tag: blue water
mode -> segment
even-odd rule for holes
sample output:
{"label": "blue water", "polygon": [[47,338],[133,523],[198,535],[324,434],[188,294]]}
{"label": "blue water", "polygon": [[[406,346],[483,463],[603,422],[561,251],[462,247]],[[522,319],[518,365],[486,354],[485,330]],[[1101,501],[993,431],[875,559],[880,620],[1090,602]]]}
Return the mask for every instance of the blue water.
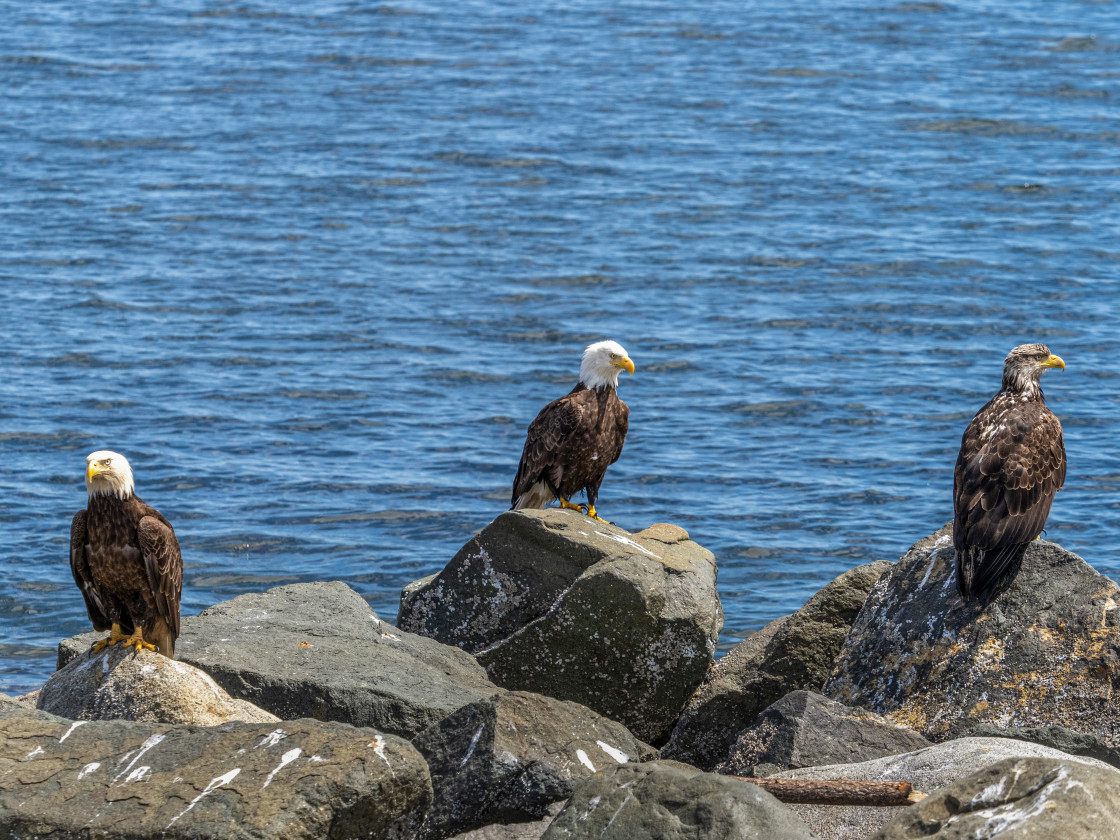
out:
{"label": "blue water", "polygon": [[58,638],[89,628],[67,561],[69,519],[84,503],[84,455],[108,447],[130,456],[140,494],[174,522],[185,554],[184,613],[270,585],[318,578],[345,579],[391,620],[401,585],[440,568],[470,536],[506,507],[526,425],[542,405],[573,385],[583,345],[606,336],[623,342],[639,368],[621,387],[632,410],[630,439],[601,489],[600,511],[626,528],[676,521],[718,556],[726,643],[803,603],[818,587],[856,563],[895,556],[951,516],[952,465],[966,421],[998,387],[1003,355],[1021,341],[1046,341],[1069,365],[1043,382],[1066,431],[1070,478],[1054,506],[1047,535],[1118,576],[1118,282],[1120,278],[1120,20],[1114,4],[1060,0],[1009,3],[655,2],[281,2],[16,3],[0,1],[0,275],[4,328],[0,333],[0,691],[29,691],[51,672]]}

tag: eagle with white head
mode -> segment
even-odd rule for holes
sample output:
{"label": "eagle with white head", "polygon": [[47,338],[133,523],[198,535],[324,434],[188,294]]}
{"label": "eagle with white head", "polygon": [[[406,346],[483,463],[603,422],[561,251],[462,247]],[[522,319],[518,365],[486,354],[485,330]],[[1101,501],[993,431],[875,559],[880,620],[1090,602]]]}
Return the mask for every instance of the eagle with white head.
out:
{"label": "eagle with white head", "polygon": [[88,455],[86,472],[87,508],[74,515],[71,530],[70,560],[73,577],[83,595],[90,620],[97,631],[110,631],[110,636],[92,646],[95,653],[122,641],[126,646],[156,651],[174,659],[174,646],[180,630],[180,608],[183,566],[180,548],[171,524],[157,511],[135,495],[133,473],[125,456],[103,449]]}
{"label": "eagle with white head", "polygon": [[635,366],[624,348],[615,341],[603,341],[589,345],[583,353],[579,381],[571,392],[545,406],[529,426],[518,470],[513,484],[511,509],[539,509],[547,506],[556,498],[564,508],[584,511],[583,507],[571,501],[571,497],[583,490],[587,493],[587,515],[602,522],[595,509],[598,492],[608,467],[620,458],[628,428],[629,408],[617,395],[618,378],[622,370],[634,374]]}

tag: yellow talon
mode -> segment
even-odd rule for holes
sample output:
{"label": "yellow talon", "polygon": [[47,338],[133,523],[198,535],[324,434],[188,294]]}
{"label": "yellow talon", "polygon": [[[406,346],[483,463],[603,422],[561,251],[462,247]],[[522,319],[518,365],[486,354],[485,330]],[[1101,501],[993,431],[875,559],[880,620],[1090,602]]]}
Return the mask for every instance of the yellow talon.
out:
{"label": "yellow talon", "polygon": [[153,644],[146,642],[143,638],[141,627],[136,627],[132,635],[125,640],[125,647],[133,647],[137,653],[144,649],[156,652],[157,648]]}
{"label": "yellow talon", "polygon": [[111,626],[110,636],[107,638],[94,643],[91,648],[91,652],[95,654],[99,653],[107,647],[112,646],[129,638],[122,632],[119,623],[113,623]]}
{"label": "yellow talon", "polygon": [[582,513],[584,508],[580,505],[571,502],[561,497],[559,500],[562,508],[567,509],[576,510]]}
{"label": "yellow talon", "polygon": [[587,512],[588,516],[596,520],[605,524],[614,524],[600,517],[597,513],[594,505],[590,505]]}

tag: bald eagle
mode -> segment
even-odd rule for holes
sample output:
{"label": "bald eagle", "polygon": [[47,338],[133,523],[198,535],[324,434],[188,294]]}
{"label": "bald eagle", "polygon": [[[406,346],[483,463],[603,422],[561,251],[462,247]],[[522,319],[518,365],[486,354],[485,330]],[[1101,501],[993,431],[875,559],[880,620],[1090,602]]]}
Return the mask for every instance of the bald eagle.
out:
{"label": "bald eagle", "polygon": [[617,395],[617,381],[622,369],[634,374],[635,366],[622,346],[611,340],[588,345],[583,355],[578,383],[571,392],[545,406],[530,425],[512,490],[511,509],[544,508],[556,498],[564,508],[583,511],[583,507],[570,501],[572,496],[584,489],[587,496],[587,515],[600,521],[595,505],[599,488],[607,470],[620,456],[628,429],[629,408]]}
{"label": "bald eagle", "polygon": [[110,630],[110,637],[93,645],[94,653],[123,641],[128,648],[155,650],[174,659],[174,646],[180,630],[180,604],[183,566],[180,548],[170,522],[135,495],[132,470],[124,455],[103,449],[87,456],[86,486],[88,493],[87,509],[77,512],[72,520],[70,558],[73,576],[84,597],[89,617],[96,631]]}
{"label": "bald eagle", "polygon": [[1039,382],[1043,373],[1050,368],[1065,368],[1065,362],[1040,343],[1015,347],[1005,359],[1001,391],[974,416],[964,433],[954,475],[954,538],[961,596],[989,601],[1003,575],[1019,561],[1027,546],[1043,531],[1056,492],[1062,487],[1067,472],[1061,421],[1047,408]]}

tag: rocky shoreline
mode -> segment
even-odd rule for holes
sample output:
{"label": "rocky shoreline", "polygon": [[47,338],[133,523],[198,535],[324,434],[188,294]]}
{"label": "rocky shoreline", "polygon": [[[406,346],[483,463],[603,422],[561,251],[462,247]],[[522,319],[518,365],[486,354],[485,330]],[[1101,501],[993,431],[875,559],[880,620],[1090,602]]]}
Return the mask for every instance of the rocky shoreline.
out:
{"label": "rocky shoreline", "polygon": [[[712,662],[722,618],[714,557],[676,526],[660,524],[633,534],[565,510],[505,512],[463,547],[440,573],[405,587],[397,627],[383,622],[355,592],[338,582],[291,585],[239,597],[183,619],[176,662],[148,652],[89,652],[95,633],[62,641],[56,673],[33,696],[0,699],[0,836],[14,838],[358,838],[521,840],[540,838],[819,838],[1120,837],[1120,589],[1077,556],[1041,539],[1030,546],[1015,581],[984,611],[959,599],[947,529],[920,540],[899,560],[856,567],[823,588],[798,612],[775,621]],[[788,805],[741,777],[912,782],[927,798],[907,807]]]}

